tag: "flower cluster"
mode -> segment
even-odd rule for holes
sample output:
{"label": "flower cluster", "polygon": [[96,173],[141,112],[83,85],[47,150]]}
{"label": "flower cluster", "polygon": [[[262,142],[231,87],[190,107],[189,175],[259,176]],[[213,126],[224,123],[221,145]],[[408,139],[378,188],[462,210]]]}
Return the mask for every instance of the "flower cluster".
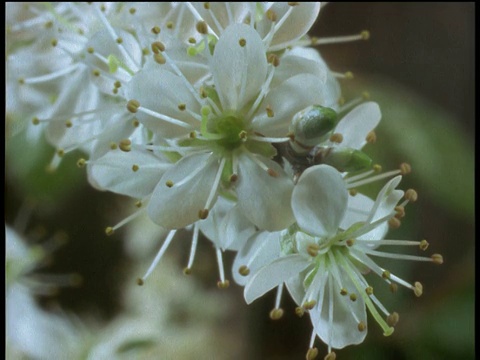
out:
{"label": "flower cluster", "polygon": [[[179,228],[192,230],[192,245],[185,273],[191,273],[200,232],[213,243],[218,261],[220,289],[229,285],[222,258],[223,251],[236,251],[232,272],[234,281],[243,287],[247,304],[276,287],[278,296],[270,317],[277,320],[284,313],[279,304],[285,286],[297,305],[297,315],[309,314],[313,327],[307,358],[312,359],[319,353],[313,344],[317,336],[328,345],[328,359],[335,359],[333,350],[362,342],[367,332],[366,308],[388,336],[400,316],[384,307],[365,278],[368,271],[379,275],[395,292],[399,283],[421,296],[422,284],[407,282],[376,263],[371,257],[442,262],[440,254],[424,257],[385,252],[377,248],[391,245],[427,247],[427,241],[386,240],[388,227],[399,227],[407,203],[416,201],[416,191],[397,189],[403,175],[411,172],[408,163],[384,173],[362,149],[377,138],[374,131],[382,116],[377,103],[360,98],[344,104],[338,79],[351,77],[350,73],[341,74],[330,70],[314,46],[326,43],[368,39],[366,30],[355,36],[319,39],[306,35],[319,15],[321,3],[99,3],[9,4],[7,8],[7,116],[30,117],[34,128],[39,126],[56,150],[49,168],[54,170],[66,154],[79,148],[87,155],[76,163],[86,169],[89,181],[93,187],[135,198],[139,209],[116,225],[105,228],[108,235],[143,213],[169,233],[150,267],[138,283],[143,284],[163,256]],[[374,200],[358,192],[359,186],[389,178]]]}

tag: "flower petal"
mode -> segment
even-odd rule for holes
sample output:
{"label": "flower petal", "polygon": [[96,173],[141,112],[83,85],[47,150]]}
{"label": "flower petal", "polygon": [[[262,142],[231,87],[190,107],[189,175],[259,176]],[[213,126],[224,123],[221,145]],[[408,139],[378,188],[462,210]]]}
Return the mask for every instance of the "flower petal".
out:
{"label": "flower petal", "polygon": [[374,202],[373,200],[362,194],[358,193],[354,196],[350,195],[348,197],[348,202],[347,209],[345,215],[340,224],[340,227],[345,230],[349,228],[352,225],[359,222],[365,222],[367,219],[373,206]]}
{"label": "flower petal", "polygon": [[347,207],[348,195],[343,179],[337,170],[327,165],[319,165],[308,168],[301,176],[293,191],[292,200],[292,208],[298,224],[303,231],[315,236],[323,236],[336,234],[340,223],[344,216]]}
{"label": "flower petal", "polygon": [[247,303],[247,305],[270,290],[295,276],[307,267],[309,263],[303,256],[296,254],[290,255],[275,260],[262,268],[251,277],[244,289],[244,297]]}
{"label": "flower petal", "polygon": [[[251,101],[260,91],[266,79],[267,71],[267,64],[265,48],[257,32],[250,26],[243,24],[233,24],[226,28],[215,47],[214,54],[212,58],[211,69],[215,86],[223,108],[223,110],[241,110],[246,103]],[[245,46],[240,45],[240,40],[245,40]]]}
{"label": "flower petal", "polygon": [[199,220],[199,211],[204,209],[212,187],[218,168],[218,161],[210,154],[194,154],[181,159],[168,170],[161,178],[153,193],[148,206],[148,214],[153,221],[162,226],[168,229],[176,229],[184,227]]}
{"label": "flower petal", "polygon": [[[294,219],[290,204],[293,186],[293,182],[278,164],[270,160],[252,155],[242,152],[238,157],[238,165],[239,177],[237,181],[236,190],[238,197],[238,203],[244,214],[249,220],[263,230],[274,231],[281,230],[287,227],[293,223]],[[276,174],[275,176],[269,175],[270,174],[259,166],[251,157],[255,157],[257,161],[262,163]]]}

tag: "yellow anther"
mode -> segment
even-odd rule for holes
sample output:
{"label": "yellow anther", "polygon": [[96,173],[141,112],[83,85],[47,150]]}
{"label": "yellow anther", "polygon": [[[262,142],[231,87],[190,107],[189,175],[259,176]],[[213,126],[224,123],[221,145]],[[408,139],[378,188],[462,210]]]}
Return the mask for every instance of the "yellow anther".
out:
{"label": "yellow anther", "polygon": [[25,83],[25,79],[23,78],[19,78],[18,80],[19,84],[23,85]]}
{"label": "yellow anther", "polygon": [[136,100],[132,99],[127,102],[127,110],[131,112],[131,113],[135,113],[137,112],[139,107],[140,107],[140,102]]}
{"label": "yellow anther", "polygon": [[56,152],[59,157],[63,157],[65,154],[64,150],[62,149],[57,149],[57,150]]}
{"label": "yellow anther", "polygon": [[350,300],[354,302],[355,300],[356,302],[357,298],[356,294],[352,293],[351,295],[350,293]]}
{"label": "yellow anther", "polygon": [[45,23],[45,28],[47,28],[47,29],[52,27],[53,26],[53,22],[51,21],[49,21]]}
{"label": "yellow anther", "polygon": [[162,65],[166,63],[166,60],[164,56],[160,54],[154,54],[153,57],[155,61],[156,63],[157,61],[157,63]]}
{"label": "yellow anther", "polygon": [[416,191],[412,189],[408,189],[405,193],[404,197],[411,202],[414,202],[418,200],[418,195]]}
{"label": "yellow anther", "polygon": [[336,353],[332,351],[333,352],[331,352],[324,357],[324,360],[335,360],[336,358]]}
{"label": "yellow anther", "polygon": [[178,109],[181,111],[185,111],[186,109],[186,104],[183,103],[178,105]]}
{"label": "yellow anther", "polygon": [[171,30],[172,29],[174,28],[174,23],[172,21],[168,21],[166,24],[166,27]]}
{"label": "yellow anther", "polygon": [[115,150],[119,147],[118,146],[115,142],[111,142],[109,146],[111,150]]}
{"label": "yellow anther", "polygon": [[318,349],[314,347],[313,348],[309,348],[306,355],[306,360],[314,360],[318,355]]}
{"label": "yellow anther", "polygon": [[186,268],[183,269],[184,276],[185,275],[190,275],[192,271],[191,268],[186,267]]}
{"label": "yellow anther", "polygon": [[279,58],[276,54],[271,53],[267,55],[267,62],[271,64],[275,67],[278,67],[280,63],[280,59]]}
{"label": "yellow anther", "polygon": [[394,326],[398,323],[399,319],[399,314],[395,312],[392,312],[391,314],[387,316],[386,321],[389,326]]}
{"label": "yellow anther", "polygon": [[284,313],[284,310],[280,308],[274,308],[276,309],[272,309],[269,315],[272,320],[278,320],[282,318]]}
{"label": "yellow anther", "polygon": [[138,127],[140,125],[140,121],[139,123],[138,119],[134,119],[132,122],[132,124],[134,127]]}
{"label": "yellow anther", "polygon": [[365,290],[368,296],[369,295],[373,295],[373,287],[369,286],[365,289]]}
{"label": "yellow anther", "polygon": [[344,288],[343,287],[340,291],[340,293],[342,296],[346,296],[348,293],[348,291]]}
{"label": "yellow anther", "polygon": [[217,287],[221,289],[225,289],[229,287],[229,280],[224,280],[226,281],[221,282],[223,281],[218,281],[217,283]]}
{"label": "yellow anther", "polygon": [[303,308],[306,310],[310,310],[314,308],[316,304],[316,301],[314,300],[308,300],[310,301],[306,301],[303,305]]}
{"label": "yellow anther", "polygon": [[246,141],[248,136],[248,133],[244,130],[243,130],[239,132],[238,136],[241,140]]}
{"label": "yellow anther", "polygon": [[357,327],[360,332],[361,332],[365,331],[366,327],[366,324],[363,322],[359,322]]}
{"label": "yellow anther", "polygon": [[123,43],[123,39],[120,37],[119,36],[116,40],[116,41],[118,44],[122,44]]}
{"label": "yellow anther", "polygon": [[304,315],[304,311],[306,311],[301,307],[296,307],[295,312],[298,317],[302,317]]}
{"label": "yellow anther", "polygon": [[165,51],[165,46],[162,42],[156,41],[151,44],[151,48],[154,54],[159,54],[161,52]]}
{"label": "yellow anther", "polygon": [[145,55],[146,56],[150,54],[150,50],[146,47],[142,49],[142,55]]}
{"label": "yellow anther", "polygon": [[167,180],[165,184],[167,187],[171,188],[174,184],[175,183],[171,180]]}
{"label": "yellow anther", "polygon": [[106,235],[109,236],[113,234],[114,233],[114,229],[111,227],[107,227],[105,230]]}
{"label": "yellow anther", "polygon": [[198,217],[203,220],[207,218],[209,213],[209,210],[207,209],[200,209],[198,213]]}
{"label": "yellow anther", "polygon": [[51,41],[51,45],[54,47],[56,47],[58,43],[58,40],[56,39],[52,39]]}
{"label": "yellow anther", "polygon": [[411,165],[407,163],[402,163],[399,168],[400,170],[401,175],[406,175],[410,173],[411,173]]}
{"label": "yellow anther", "polygon": [[106,7],[103,3],[100,7],[100,9],[102,12],[106,11]]}
{"label": "yellow anther", "polygon": [[114,87],[116,88],[120,88],[122,86],[121,82],[117,80],[117,81],[114,82]]}
{"label": "yellow anther", "polygon": [[440,254],[433,254],[431,257],[432,261],[436,264],[440,265],[443,264],[443,256]]}
{"label": "yellow anther", "polygon": [[275,11],[271,9],[268,9],[265,14],[268,20],[269,20],[273,22],[277,21],[277,15]]}
{"label": "yellow anther", "polygon": [[362,34],[360,34],[363,40],[368,40],[370,37],[370,32],[367,30],[365,30],[360,33]]}
{"label": "yellow anther", "polygon": [[267,105],[266,109],[267,117],[271,118],[274,117],[274,112],[271,107],[270,105]]}
{"label": "yellow anther", "polygon": [[196,39],[192,37],[191,36],[188,40],[189,43],[192,44],[196,44]]}
{"label": "yellow anther", "polygon": [[354,78],[354,74],[350,71],[348,71],[344,73],[344,78],[348,80],[350,80]]}
{"label": "yellow anther", "polygon": [[422,239],[419,245],[420,249],[424,251],[428,248],[429,244],[427,241],[428,240],[423,239],[423,241]]}
{"label": "yellow anther", "polygon": [[268,168],[267,172],[269,176],[274,177],[278,177],[279,175],[276,171],[271,168]]}
{"label": "yellow anther", "polygon": [[376,172],[381,172],[382,170],[382,169],[381,165],[377,164],[374,164],[376,165],[373,165],[373,170]]}
{"label": "yellow anther", "polygon": [[245,47],[246,45],[246,40],[243,38],[242,37],[239,41],[239,45],[242,47]]}
{"label": "yellow anther", "polygon": [[204,35],[208,34],[208,26],[206,22],[204,21],[199,21],[196,25],[196,29],[199,33]]}
{"label": "yellow anther", "polygon": [[396,229],[400,227],[401,226],[401,222],[398,218],[394,217],[392,217],[388,222],[389,227],[393,229]]}
{"label": "yellow anther", "polygon": [[65,123],[65,125],[67,128],[71,128],[73,125],[71,121],[69,120],[68,119]]}
{"label": "yellow anther", "polygon": [[231,182],[236,182],[238,179],[238,175],[234,173],[235,174],[231,174],[229,180]]}
{"label": "yellow anther", "polygon": [[396,293],[398,290],[398,285],[394,283],[390,283],[389,287],[391,292],[394,293]]}
{"label": "yellow anther", "polygon": [[375,131],[371,130],[373,131],[371,131],[367,134],[366,141],[369,143],[375,143],[377,139]]}
{"label": "yellow anther", "polygon": [[203,9],[209,10],[210,8],[210,3],[208,2],[204,2],[203,7],[205,8]]}
{"label": "yellow anther", "polygon": [[357,195],[358,191],[355,189],[350,189],[349,192],[350,195],[353,196]]}
{"label": "yellow anther", "polygon": [[94,48],[93,47],[89,47],[88,46],[87,51],[89,54],[93,54],[94,52]]}
{"label": "yellow anther", "polygon": [[248,276],[250,272],[250,269],[245,265],[243,265],[239,267],[238,271],[240,275],[244,276]]}
{"label": "yellow anther", "polygon": [[338,105],[342,106],[343,105],[344,105],[346,101],[344,97],[339,97],[339,99],[337,101]]}
{"label": "yellow anther", "polygon": [[132,166],[132,171],[135,172],[137,172],[139,170],[139,166],[135,164]]}
{"label": "yellow anther", "polygon": [[151,30],[152,33],[158,35],[161,31],[160,27],[156,26],[154,26]]}
{"label": "yellow anther", "polygon": [[418,297],[420,297],[423,293],[423,285],[419,282],[415,282],[414,285],[414,294]]}
{"label": "yellow anther", "polygon": [[79,168],[83,168],[86,164],[86,160],[82,158],[81,158],[77,161],[77,165]]}
{"label": "yellow anther", "polygon": [[197,136],[196,132],[195,131],[191,131],[189,134],[189,138],[191,139],[195,139]]}
{"label": "yellow anther", "polygon": [[96,69],[92,71],[92,74],[97,77],[100,76],[100,71],[97,69]]}
{"label": "yellow anther", "polygon": [[339,133],[335,133],[331,135],[329,139],[331,142],[340,143],[343,141],[343,135]]}
{"label": "yellow anther", "polygon": [[112,91],[113,94],[118,94],[118,89],[116,88],[115,87]]}
{"label": "yellow anther", "polygon": [[131,151],[131,141],[128,139],[124,139],[119,142],[119,147],[121,151],[127,152]]}
{"label": "yellow anther", "polygon": [[396,213],[395,216],[396,218],[400,219],[404,217],[405,215],[405,210],[403,206],[396,206],[394,209]]}
{"label": "yellow anther", "polygon": [[362,98],[365,100],[369,100],[371,97],[369,92],[365,91],[363,92],[362,93]]}
{"label": "yellow anther", "polygon": [[135,206],[138,208],[141,208],[143,204],[142,205],[142,201],[139,200],[135,202]]}
{"label": "yellow anther", "polygon": [[320,248],[318,245],[314,244],[309,244],[307,248],[307,252],[310,256],[315,257],[318,255],[318,252]]}
{"label": "yellow anther", "polygon": [[137,8],[130,8],[129,11],[129,13],[133,15],[134,13],[135,15],[136,9]]}
{"label": "yellow anther", "polygon": [[354,242],[355,244],[355,239],[350,239],[346,240],[346,245],[350,247],[353,246]]}
{"label": "yellow anther", "polygon": [[144,280],[140,278],[137,278],[136,282],[138,286],[143,286],[144,284]]}
{"label": "yellow anther", "polygon": [[36,117],[35,116],[32,120],[32,124],[34,125],[38,125],[40,122],[40,120]]}
{"label": "yellow anther", "polygon": [[300,4],[299,2],[288,2],[287,4],[290,6],[296,6]]}

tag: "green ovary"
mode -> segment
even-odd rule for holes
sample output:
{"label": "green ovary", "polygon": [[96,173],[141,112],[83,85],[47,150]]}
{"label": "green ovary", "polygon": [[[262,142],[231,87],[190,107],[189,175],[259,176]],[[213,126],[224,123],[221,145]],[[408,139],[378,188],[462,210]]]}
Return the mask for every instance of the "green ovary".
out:
{"label": "green ovary", "polygon": [[208,120],[207,130],[210,134],[220,136],[220,138],[215,142],[223,148],[228,150],[232,150],[239,147],[243,142],[240,136],[241,133],[246,131],[243,119],[233,115],[227,114],[229,115],[224,115],[214,118]]}

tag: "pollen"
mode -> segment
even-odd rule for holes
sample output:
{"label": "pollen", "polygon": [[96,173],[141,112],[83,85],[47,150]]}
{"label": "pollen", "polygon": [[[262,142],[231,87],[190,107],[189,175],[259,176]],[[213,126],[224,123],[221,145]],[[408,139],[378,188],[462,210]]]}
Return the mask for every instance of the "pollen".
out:
{"label": "pollen", "polygon": [[137,112],[139,107],[140,107],[140,102],[136,100],[132,99],[127,102],[127,110],[131,112],[131,113],[135,113]]}
{"label": "pollen", "polygon": [[269,315],[271,320],[278,320],[282,318],[284,313],[284,310],[280,308],[274,308],[276,309],[272,309]]}
{"label": "pollen", "polygon": [[137,172],[139,170],[139,166],[135,164],[132,166],[132,171],[135,172]]}
{"label": "pollen", "polygon": [[398,218],[394,217],[392,217],[388,222],[389,227],[392,229],[396,229],[400,227],[401,226],[401,222]]}
{"label": "pollen", "polygon": [[433,254],[431,257],[432,261],[436,264],[439,265],[443,264],[443,256],[440,254]]}
{"label": "pollen", "polygon": [[411,202],[413,202],[417,201],[418,197],[418,195],[416,191],[412,189],[408,189],[405,193],[405,198]]}
{"label": "pollen", "polygon": [[239,45],[242,47],[245,47],[246,45],[246,40],[243,38],[242,37],[239,41]]}
{"label": "pollen", "polygon": [[395,312],[394,312],[387,316],[386,321],[389,326],[394,326],[398,323],[399,319],[399,314]]}
{"label": "pollen", "polygon": [[162,42],[156,41],[157,42],[153,42],[151,46],[152,51],[156,54],[160,54],[158,53],[165,51],[165,46]]}
{"label": "pollen", "polygon": [[277,21],[277,16],[276,12],[271,9],[268,9],[265,14],[268,20],[269,20],[273,22]]}
{"label": "pollen", "polygon": [[122,86],[121,82],[117,80],[117,81],[114,82],[114,87],[116,88],[120,88]]}
{"label": "pollen", "polygon": [[105,234],[108,236],[109,236],[113,235],[114,231],[115,230],[111,227],[107,227],[105,230]]}
{"label": "pollen", "polygon": [[81,158],[77,161],[76,165],[77,163],[77,167],[82,168],[86,165],[86,160],[82,158]]}
{"label": "pollen", "polygon": [[309,348],[308,352],[307,350],[306,358],[307,360],[311,360],[315,359],[318,355],[318,349],[314,347],[313,348]]}
{"label": "pollen", "polygon": [[314,244],[310,244],[307,248],[307,252],[310,256],[315,257],[319,254],[318,253],[319,249],[320,249],[318,245]]}
{"label": "pollen", "polygon": [[208,26],[206,22],[204,21],[199,21],[196,25],[196,29],[199,33],[204,35],[208,34]]}
{"label": "pollen", "polygon": [[170,188],[173,187],[174,183],[173,181],[169,180],[167,180],[165,184],[166,186]]}
{"label": "pollen", "polygon": [[217,283],[217,287],[220,289],[226,289],[228,288],[230,284],[229,280],[224,280],[226,281],[218,281]]}
{"label": "pollen", "polygon": [[407,163],[402,163],[399,168],[401,172],[401,175],[405,175],[411,173],[411,165]]}
{"label": "pollen", "polygon": [[275,177],[275,178],[279,176],[279,175],[276,171],[271,168],[268,168],[267,172],[269,176],[274,177]]}
{"label": "pollen", "polygon": [[304,309],[301,307],[296,307],[295,312],[295,313],[298,317],[302,317],[304,314]]}
{"label": "pollen", "polygon": [[427,241],[428,240],[423,239],[423,241],[422,239],[419,245],[420,249],[424,251],[428,248],[429,244]]}
{"label": "pollen", "polygon": [[128,139],[124,139],[119,142],[119,147],[121,151],[127,152],[131,151],[131,141]]}
{"label": "pollen", "polygon": [[311,301],[307,301],[303,304],[303,308],[306,310],[310,310],[314,308],[316,304],[316,301],[314,300],[309,300]]}
{"label": "pollen", "polygon": [[423,293],[423,285],[419,282],[415,282],[414,285],[414,294],[418,297],[420,297]]}
{"label": "pollen", "polygon": [[366,324],[363,322],[359,322],[357,327],[360,332],[362,332],[366,330]]}
{"label": "pollen", "polygon": [[244,276],[248,276],[250,272],[250,269],[245,265],[243,265],[239,267],[238,271],[240,275]]}
{"label": "pollen", "polygon": [[394,216],[398,219],[400,219],[404,217],[405,215],[405,208],[402,206],[396,206],[394,209],[396,213]]}
{"label": "pollen", "polygon": [[158,35],[161,31],[160,27],[156,26],[154,26],[151,30],[152,33]]}
{"label": "pollen", "polygon": [[160,54],[154,54],[154,57],[153,55],[155,62],[156,62],[161,65],[165,64],[166,62],[166,61],[165,57]]}
{"label": "pollen", "polygon": [[377,139],[375,131],[371,130],[373,131],[371,131],[367,134],[366,141],[369,143],[375,143]]}
{"label": "pollen", "polygon": [[239,132],[238,136],[242,141],[246,141],[248,136],[248,133],[244,130],[243,130]]}
{"label": "pollen", "polygon": [[209,213],[209,210],[207,209],[200,209],[198,213],[198,217],[203,220],[207,218]]}

